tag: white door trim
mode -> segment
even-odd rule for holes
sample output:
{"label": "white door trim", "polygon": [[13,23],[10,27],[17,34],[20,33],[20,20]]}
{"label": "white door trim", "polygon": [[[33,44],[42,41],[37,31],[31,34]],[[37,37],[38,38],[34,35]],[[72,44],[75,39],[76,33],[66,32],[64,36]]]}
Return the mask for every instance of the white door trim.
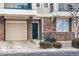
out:
{"label": "white door trim", "polygon": [[39,21],[32,21],[32,23],[38,23],[38,40],[39,38]]}

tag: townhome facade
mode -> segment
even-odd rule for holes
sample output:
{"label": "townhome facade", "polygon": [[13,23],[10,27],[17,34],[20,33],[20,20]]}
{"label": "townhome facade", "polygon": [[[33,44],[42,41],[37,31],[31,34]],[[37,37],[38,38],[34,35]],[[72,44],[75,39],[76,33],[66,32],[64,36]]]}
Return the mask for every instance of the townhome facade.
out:
{"label": "townhome facade", "polygon": [[0,6],[0,40],[37,40],[44,39],[45,35],[50,34],[50,35],[58,40],[64,41],[73,39],[75,35],[74,34],[75,30],[74,21],[71,20],[71,16],[68,12],[68,11],[65,10],[65,8],[67,4],[65,3],[1,3]]}

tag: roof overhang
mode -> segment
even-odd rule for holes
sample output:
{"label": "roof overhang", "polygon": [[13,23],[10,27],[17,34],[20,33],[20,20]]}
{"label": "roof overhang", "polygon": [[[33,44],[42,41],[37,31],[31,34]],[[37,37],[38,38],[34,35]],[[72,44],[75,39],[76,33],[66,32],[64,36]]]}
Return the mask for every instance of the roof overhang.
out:
{"label": "roof overhang", "polygon": [[0,16],[4,16],[4,18],[9,19],[28,19],[30,17],[34,17],[37,13],[37,11],[35,10],[26,10],[14,9],[0,9]]}
{"label": "roof overhang", "polygon": [[0,9],[0,14],[3,15],[36,15],[37,13],[37,11],[35,10],[26,10],[14,9]]}

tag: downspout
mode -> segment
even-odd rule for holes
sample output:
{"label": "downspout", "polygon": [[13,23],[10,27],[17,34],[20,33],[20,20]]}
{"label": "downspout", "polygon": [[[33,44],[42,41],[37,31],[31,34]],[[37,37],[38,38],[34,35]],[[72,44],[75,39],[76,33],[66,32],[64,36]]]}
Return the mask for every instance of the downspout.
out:
{"label": "downspout", "polygon": [[43,18],[41,16],[42,24],[42,38],[44,41],[44,37],[43,26]]}
{"label": "downspout", "polygon": [[41,15],[42,27],[42,36],[40,40],[40,43],[42,38],[43,40],[43,25],[42,14],[42,3],[40,3],[41,7]]}
{"label": "downspout", "polygon": [[[42,16],[43,12],[42,7],[43,7],[41,2],[41,15],[42,27],[42,40],[44,40],[44,33],[43,31],[44,27],[43,29],[44,20],[43,22],[44,18]],[[41,43],[41,40],[40,41]]]}
{"label": "downspout", "polygon": [[6,19],[4,17],[4,41],[6,41]]}

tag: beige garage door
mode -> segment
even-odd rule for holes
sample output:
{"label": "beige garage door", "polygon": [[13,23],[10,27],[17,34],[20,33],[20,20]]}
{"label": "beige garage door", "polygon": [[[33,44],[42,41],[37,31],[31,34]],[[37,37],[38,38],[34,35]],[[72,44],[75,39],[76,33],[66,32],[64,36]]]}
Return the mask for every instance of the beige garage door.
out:
{"label": "beige garage door", "polygon": [[6,40],[27,40],[27,29],[26,22],[22,22],[24,23],[20,22],[16,21],[18,22],[7,22],[6,25]]}

